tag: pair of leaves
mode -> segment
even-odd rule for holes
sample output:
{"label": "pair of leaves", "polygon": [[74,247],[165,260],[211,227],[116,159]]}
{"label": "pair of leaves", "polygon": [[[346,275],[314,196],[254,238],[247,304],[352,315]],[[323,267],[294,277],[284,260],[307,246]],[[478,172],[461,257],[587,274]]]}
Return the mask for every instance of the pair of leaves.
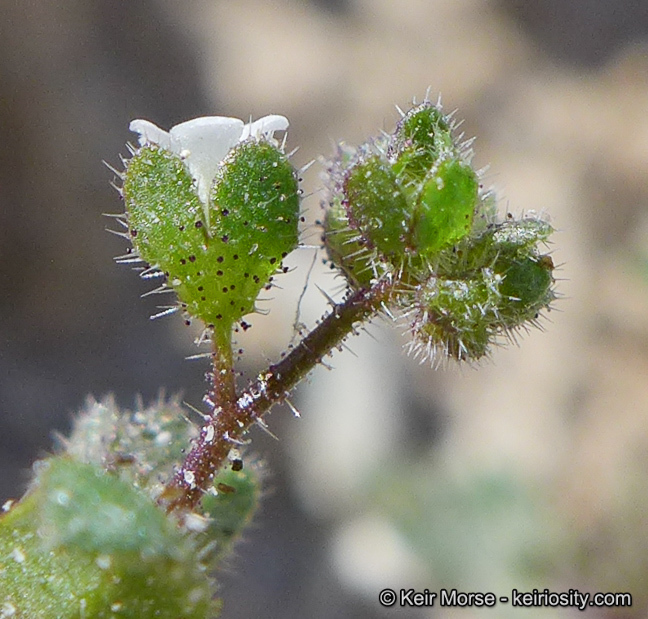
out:
{"label": "pair of leaves", "polygon": [[296,175],[287,158],[269,142],[251,139],[233,148],[221,166],[206,205],[199,199],[193,179],[179,156],[153,145],[142,147],[129,162],[124,177],[123,193],[127,210],[127,220],[132,241],[142,259],[161,271],[166,278],[166,284],[175,290],[185,311],[225,334],[231,330],[232,325],[255,308],[255,301],[260,291],[269,284],[284,257],[298,245],[299,200]]}

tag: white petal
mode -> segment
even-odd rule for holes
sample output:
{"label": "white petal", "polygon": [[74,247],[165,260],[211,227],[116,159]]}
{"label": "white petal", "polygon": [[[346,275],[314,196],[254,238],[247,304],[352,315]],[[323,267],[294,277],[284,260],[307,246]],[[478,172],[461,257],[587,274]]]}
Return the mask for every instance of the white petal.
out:
{"label": "white petal", "polygon": [[170,150],[183,158],[192,176],[196,181],[198,194],[203,203],[207,203],[211,184],[222,161],[226,156],[231,148],[239,142],[244,126],[243,121],[234,118],[222,117],[201,117],[177,125],[170,130]]}
{"label": "white petal", "polygon": [[288,119],[280,115],[268,115],[252,123],[246,124],[241,135],[241,141],[252,137],[258,140],[263,135],[269,139],[273,139],[273,135],[275,131],[279,131],[286,130],[289,125]]}
{"label": "white petal", "polygon": [[129,126],[129,130],[139,134],[139,142],[140,146],[144,146],[148,144],[156,144],[163,148],[168,149],[170,148],[170,134],[161,129],[151,122],[143,119],[136,119],[131,122]]}

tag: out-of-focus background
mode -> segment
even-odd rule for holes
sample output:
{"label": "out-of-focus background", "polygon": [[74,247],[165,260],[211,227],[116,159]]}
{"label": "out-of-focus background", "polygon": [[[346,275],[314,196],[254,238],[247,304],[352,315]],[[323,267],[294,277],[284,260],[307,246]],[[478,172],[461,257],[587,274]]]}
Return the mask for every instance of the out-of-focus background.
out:
{"label": "out-of-focus background", "polygon": [[[478,610],[381,610],[376,595],[384,586],[510,593],[511,588],[632,592],[633,608],[588,610],[587,617],[645,617],[648,613],[648,79],[648,4],[643,0],[189,0],[73,0],[49,2],[3,0],[0,37],[0,499],[20,496],[31,461],[51,449],[53,431],[65,432],[87,396],[113,393],[124,406],[155,397],[161,386],[199,406],[205,365],[182,359],[193,352],[193,333],[176,317],[150,323],[155,303],[138,298],[149,286],[111,258],[125,250],[123,241],[106,233],[102,214],[122,209],[102,159],[119,168],[131,118],[145,117],[166,128],[197,115],[259,116],[280,112],[292,120],[288,147],[301,146],[293,161],[300,165],[332,152],[335,141],[359,142],[396,123],[395,103],[405,108],[413,97],[442,94],[446,111],[458,108],[466,135],[476,135],[476,166],[491,165],[487,180],[499,190],[502,210],[548,212],[557,230],[553,249],[563,298],[542,325],[480,367],[434,370],[403,355],[403,331],[381,319],[349,344],[354,353],[335,353],[331,371],[320,367],[293,397],[302,419],[278,407],[267,420],[278,442],[255,430],[252,450],[268,463],[267,491],[261,514],[221,576],[226,618],[472,617]],[[305,247],[290,257],[297,270],[283,279],[268,317],[253,317],[242,366],[248,372],[277,357],[291,338],[297,303],[315,252]],[[315,284],[334,292],[339,284],[317,258],[299,318],[311,326],[327,305]],[[320,216],[322,165],[316,164],[304,175],[309,225]],[[573,617],[577,610],[545,609],[528,616]],[[317,244],[318,232],[307,224],[304,243]],[[497,617],[517,616],[516,610],[499,605]]]}

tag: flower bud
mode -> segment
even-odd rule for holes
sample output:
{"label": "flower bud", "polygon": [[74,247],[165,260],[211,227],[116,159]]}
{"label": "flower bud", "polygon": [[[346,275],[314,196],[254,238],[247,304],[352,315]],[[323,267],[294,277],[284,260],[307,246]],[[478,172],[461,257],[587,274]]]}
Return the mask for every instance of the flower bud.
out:
{"label": "flower bud", "polygon": [[[555,297],[552,287],[554,266],[550,256],[536,254],[537,238],[533,243],[526,234],[514,234],[516,223],[507,221],[505,233],[500,226],[492,227],[471,245],[462,244],[461,249],[454,253],[454,263],[447,261],[439,271],[413,293],[404,293],[403,305],[415,308],[410,327],[414,339],[410,347],[413,352],[428,357],[436,357],[439,353],[460,360],[476,360],[488,354],[492,345],[501,336],[506,336],[527,323],[534,324],[540,311],[549,306]],[[531,230],[545,231],[550,228],[545,222],[524,220],[520,227],[527,232]]]}
{"label": "flower bud", "polygon": [[[373,263],[367,273],[383,273],[386,269],[417,279],[411,271],[423,262],[434,260],[442,250],[455,244],[472,231],[474,218],[481,202],[478,179],[461,148],[455,144],[449,120],[434,106],[427,102],[404,115],[395,132],[386,142],[373,142],[360,149],[351,157],[341,149],[339,159],[329,167],[332,177],[330,203],[343,206],[346,212],[344,218],[337,213],[326,219],[324,237],[332,261],[348,271],[350,261],[354,261],[357,243],[373,251],[365,257]],[[340,244],[328,238],[341,233],[343,218],[355,234],[356,243]]]}
{"label": "flower bud", "polygon": [[375,248],[380,256],[396,259],[404,254],[409,241],[412,212],[391,165],[382,157],[375,155],[357,163],[348,171],[344,188],[345,193],[343,203],[346,208],[350,225],[359,231],[362,238],[368,247]]}
{"label": "flower bud", "polygon": [[532,321],[536,319],[539,312],[553,301],[555,297],[552,291],[554,265],[550,256],[545,255],[538,257],[528,257],[513,261],[507,264],[506,260],[498,261],[497,268],[502,269],[503,279],[500,289],[503,301],[500,305],[499,316],[502,323],[507,328],[515,328],[521,325],[526,321]]}
{"label": "flower bud", "polygon": [[368,287],[384,279],[392,291],[385,302],[391,315],[407,315],[413,339],[410,349],[417,354],[438,359],[439,354],[460,360],[475,360],[487,355],[498,339],[527,324],[535,324],[538,314],[555,299],[552,259],[539,251],[539,245],[546,242],[553,230],[548,223],[534,216],[497,222],[494,194],[482,191],[478,173],[470,166],[471,150],[453,136],[453,121],[427,100],[404,114],[392,135],[369,143],[353,152],[341,146],[336,159],[329,166],[329,208],[324,223],[323,237],[331,262],[345,273],[352,288]]}
{"label": "flower bud", "polygon": [[0,552],[5,559],[0,574],[0,603],[3,609],[11,608],[17,617],[55,617],[62,619],[116,616],[135,619],[175,619],[179,617],[206,619],[217,611],[217,602],[212,600],[214,585],[202,566],[193,543],[155,503],[133,486],[91,464],[86,464],[62,455],[42,463],[31,492],[0,519]]}
{"label": "flower bud", "polygon": [[388,156],[395,165],[395,169],[397,173],[419,181],[424,178],[437,160],[457,153],[452,134],[451,122],[443,114],[439,108],[427,101],[413,108],[403,115],[390,139],[388,150]]}

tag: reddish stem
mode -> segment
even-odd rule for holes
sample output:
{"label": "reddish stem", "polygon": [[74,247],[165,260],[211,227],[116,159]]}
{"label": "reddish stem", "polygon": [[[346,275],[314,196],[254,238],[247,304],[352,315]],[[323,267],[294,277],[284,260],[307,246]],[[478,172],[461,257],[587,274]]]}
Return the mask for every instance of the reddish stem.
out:
{"label": "reddish stem", "polygon": [[373,316],[392,291],[387,282],[379,282],[370,288],[364,288],[353,292],[342,302],[334,306],[333,310],[284,358],[257,376],[243,393],[233,399],[221,396],[226,394],[220,391],[214,416],[202,427],[199,434],[185,460],[174,476],[160,499],[168,511],[194,509],[216,473],[225,463],[231,449],[240,443],[252,424],[256,422],[276,403],[283,401],[294,387],[328,354],[350,334],[355,333],[355,326]]}

